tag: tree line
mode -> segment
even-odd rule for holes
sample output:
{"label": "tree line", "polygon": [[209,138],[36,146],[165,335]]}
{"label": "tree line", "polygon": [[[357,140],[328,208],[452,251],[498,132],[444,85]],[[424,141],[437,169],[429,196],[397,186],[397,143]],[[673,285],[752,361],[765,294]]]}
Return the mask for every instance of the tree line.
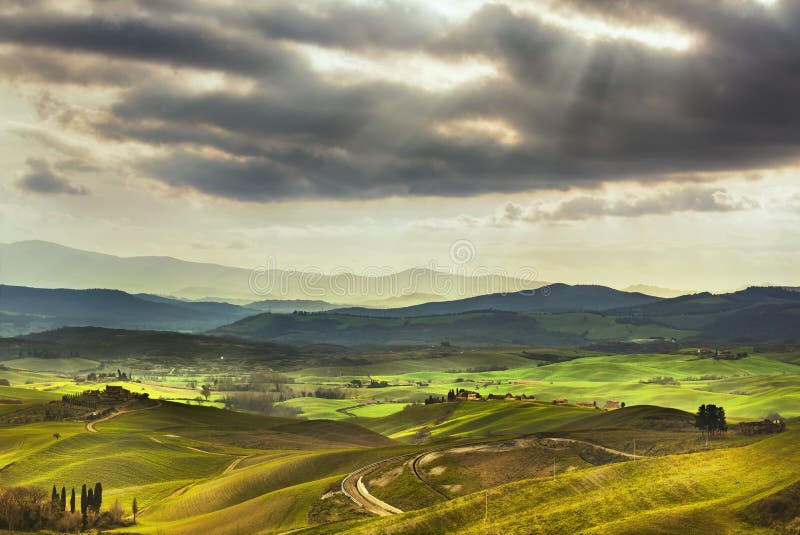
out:
{"label": "tree line", "polygon": [[[54,484],[48,501],[47,491],[43,488],[34,486],[21,486],[0,488],[0,527],[13,531],[53,530],[63,532],[76,532],[82,529],[101,528],[124,525],[123,519],[125,512],[117,499],[107,511],[102,511],[103,501],[103,490],[101,482],[97,482],[93,487],[83,484],[78,498],[74,486],[68,495],[65,485],[59,490]],[[135,497],[131,505],[135,524],[138,505]]]}

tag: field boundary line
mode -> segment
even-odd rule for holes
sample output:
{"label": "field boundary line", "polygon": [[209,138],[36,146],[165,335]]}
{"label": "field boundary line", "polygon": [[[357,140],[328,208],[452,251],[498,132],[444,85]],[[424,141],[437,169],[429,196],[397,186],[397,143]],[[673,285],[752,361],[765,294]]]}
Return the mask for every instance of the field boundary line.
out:
{"label": "field boundary line", "polygon": [[157,408],[161,406],[161,402],[156,399],[156,404],[152,406],[138,409],[125,410],[125,409],[113,413],[107,416],[94,420],[87,422],[85,427],[88,432],[95,433],[99,432],[95,427],[96,424],[102,423],[122,415],[125,414],[144,410],[148,410]]}

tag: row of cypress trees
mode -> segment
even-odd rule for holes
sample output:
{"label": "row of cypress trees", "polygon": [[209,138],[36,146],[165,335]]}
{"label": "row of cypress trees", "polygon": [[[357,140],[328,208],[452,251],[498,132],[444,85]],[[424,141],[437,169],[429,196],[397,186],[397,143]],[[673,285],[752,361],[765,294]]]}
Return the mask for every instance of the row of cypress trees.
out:
{"label": "row of cypress trees", "polygon": [[[99,514],[102,504],[102,484],[98,481],[93,488],[89,487],[87,491],[87,484],[82,485],[80,500],[80,511],[85,521],[89,510]],[[63,512],[67,511],[67,498],[66,489],[63,485],[59,494],[55,484],[52,489],[52,502],[54,509],[59,510]],[[76,512],[76,496],[75,489],[73,486],[69,502],[69,510],[72,514]]]}

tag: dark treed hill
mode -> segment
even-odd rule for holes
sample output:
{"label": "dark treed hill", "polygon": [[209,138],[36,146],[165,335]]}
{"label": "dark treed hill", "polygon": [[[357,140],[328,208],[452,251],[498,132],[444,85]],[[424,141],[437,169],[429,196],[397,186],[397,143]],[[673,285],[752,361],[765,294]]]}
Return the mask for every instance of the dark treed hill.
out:
{"label": "dark treed hill", "polygon": [[[383,311],[369,311],[371,315],[345,314],[341,312],[284,315],[265,314],[249,317],[216,329],[212,333],[295,344],[332,343],[349,346],[362,345],[427,345],[448,341],[455,345],[482,345],[588,346],[611,351],[610,343],[632,346],[623,352],[649,351],[647,344],[659,346],[663,343],[703,346],[800,342],[800,294],[777,288],[752,288],[744,291],[721,295],[699,294],[668,299],[657,299],[651,303],[597,312],[522,312],[489,310],[422,316],[394,317],[375,317]],[[541,296],[544,300],[557,294],[555,289],[550,296]],[[512,299],[530,298],[515,294]],[[447,305],[451,303],[435,303],[431,305]]]}
{"label": "dark treed hill", "polygon": [[551,284],[545,288],[532,291],[491,294],[452,301],[429,303],[406,307],[378,310],[358,307],[337,309],[336,312],[351,315],[398,318],[461,313],[478,310],[493,310],[511,312],[545,312],[550,313],[580,311],[603,311],[625,307],[639,306],[659,302],[661,298],[633,292],[625,292],[598,285],[575,285],[559,284]]}
{"label": "dark treed hill", "polygon": [[729,343],[793,343],[800,340],[800,292],[777,287],[751,287],[741,291],[717,295],[703,293],[669,299],[632,309],[614,310],[614,314],[638,319],[643,322],[653,322],[677,328],[694,328],[700,333],[688,340],[700,344]]}
{"label": "dark treed hill", "polygon": [[3,345],[2,358],[18,358],[13,353],[16,348],[23,350],[39,348],[42,358],[67,356],[68,352],[75,351],[85,358],[102,357],[123,357],[139,355],[166,355],[217,359],[222,355],[233,357],[254,357],[263,355],[267,357],[278,354],[291,355],[297,353],[293,347],[267,342],[256,342],[234,338],[163,331],[148,331],[113,329],[94,327],[65,327],[50,331],[0,339]]}
{"label": "dark treed hill", "polygon": [[778,287],[751,287],[747,289],[725,294],[713,294],[706,292],[672,298],[638,306],[638,313],[649,316],[697,315],[721,313],[735,311],[754,306],[777,305],[786,305],[795,306],[800,305],[800,292]]}
{"label": "dark treed hill", "polygon": [[412,318],[379,318],[330,313],[281,315],[277,314],[262,314],[244,319],[230,325],[211,330],[211,334],[229,335],[294,344],[331,343],[351,346],[364,345],[391,345],[404,346],[438,344],[445,340],[457,345],[472,345],[476,346],[501,345],[569,346],[581,344],[584,340],[575,334],[548,331],[531,315],[494,311],[477,311],[468,313]]}
{"label": "dark treed hill", "polygon": [[91,327],[64,327],[56,330],[9,338],[0,338],[0,361],[24,357],[55,358],[78,356],[91,359],[102,360],[133,357],[146,359],[150,357],[161,362],[190,361],[196,359],[216,360],[223,356],[227,362],[256,361],[265,362],[278,369],[290,368],[300,365],[312,365],[320,362],[335,363],[347,358],[350,353],[345,348],[334,346],[313,346],[298,348],[271,342],[244,340],[240,338],[157,331],[137,331]]}
{"label": "dark treed hill", "polygon": [[119,328],[188,331],[202,331],[235,321],[254,313],[251,309],[225,303],[187,302],[155,296],[135,296],[119,290],[97,289],[76,290],[72,289],[50,289],[0,285],[0,334],[10,336],[66,326],[95,326]]}

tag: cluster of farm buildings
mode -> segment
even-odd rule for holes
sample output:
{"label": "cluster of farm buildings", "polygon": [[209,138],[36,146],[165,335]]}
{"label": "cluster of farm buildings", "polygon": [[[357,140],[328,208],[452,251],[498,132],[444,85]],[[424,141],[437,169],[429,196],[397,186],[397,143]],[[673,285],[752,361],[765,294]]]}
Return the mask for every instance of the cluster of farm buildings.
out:
{"label": "cluster of farm buildings", "polygon": [[[536,401],[536,397],[532,395],[529,396],[525,394],[515,395],[508,393],[504,395],[489,394],[485,399],[490,401],[495,400]],[[459,390],[456,394],[456,401],[483,401],[484,399],[479,392],[464,390]],[[608,400],[602,408],[604,410],[614,410],[619,409],[625,406],[624,402],[613,400]],[[576,405],[581,407],[597,409],[600,408],[595,400],[591,402],[577,402]],[[555,405],[569,405],[569,399],[558,398],[551,401]]]}
{"label": "cluster of farm buildings", "polygon": [[770,434],[779,433],[785,431],[786,427],[785,419],[779,418],[768,418],[761,421],[743,422],[739,423],[739,431],[744,435],[753,436],[751,435]]}

